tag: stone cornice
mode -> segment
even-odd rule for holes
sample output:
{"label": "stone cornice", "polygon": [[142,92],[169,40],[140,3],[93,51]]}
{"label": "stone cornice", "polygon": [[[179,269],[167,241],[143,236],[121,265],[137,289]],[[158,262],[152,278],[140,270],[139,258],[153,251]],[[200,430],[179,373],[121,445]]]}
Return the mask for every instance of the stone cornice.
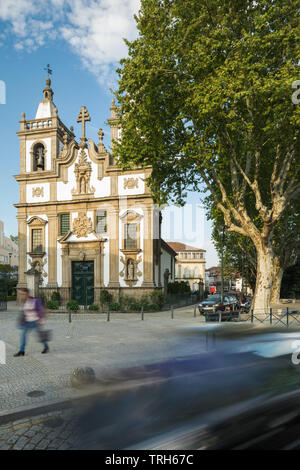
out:
{"label": "stone cornice", "polygon": [[[73,205],[85,203],[85,204],[90,203],[94,203],[114,201],[116,202],[121,201],[126,199],[129,200],[136,200],[136,199],[148,201],[152,201],[152,195],[142,194],[140,195],[134,195],[123,197],[125,196],[110,196],[98,198],[88,198],[90,199],[85,198],[76,200],[76,199],[60,201],[51,201],[36,203],[20,203],[14,204],[14,207],[18,208],[35,207],[39,207],[64,205],[71,204]],[[150,205],[146,207],[150,210],[152,206]]]}

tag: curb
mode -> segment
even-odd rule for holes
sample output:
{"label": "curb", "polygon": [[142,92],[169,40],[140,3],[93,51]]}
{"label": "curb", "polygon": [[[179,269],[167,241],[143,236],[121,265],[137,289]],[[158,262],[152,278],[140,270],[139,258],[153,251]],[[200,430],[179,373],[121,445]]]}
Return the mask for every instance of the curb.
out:
{"label": "curb", "polygon": [[39,415],[50,413],[54,411],[60,411],[72,408],[79,405],[79,403],[95,395],[97,395],[102,392],[99,389],[99,383],[96,383],[94,387],[86,387],[85,390],[78,391],[79,395],[61,400],[50,400],[36,405],[19,407],[12,410],[6,410],[0,411],[0,426],[11,422],[28,418]]}
{"label": "curb", "polygon": [[11,422],[20,420],[35,416],[49,413],[54,411],[58,411],[71,408],[74,400],[68,400],[48,402],[41,404],[28,407],[24,406],[22,407],[16,408],[12,411],[0,411],[0,426]]}

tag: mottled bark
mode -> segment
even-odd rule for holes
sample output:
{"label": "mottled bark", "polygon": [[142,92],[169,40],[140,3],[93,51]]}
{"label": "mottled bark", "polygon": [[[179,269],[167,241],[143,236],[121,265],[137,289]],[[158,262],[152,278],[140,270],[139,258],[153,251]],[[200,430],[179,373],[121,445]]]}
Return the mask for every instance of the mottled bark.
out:
{"label": "mottled bark", "polygon": [[252,305],[252,309],[254,309],[257,314],[266,312],[270,305],[271,294],[272,290],[273,278],[273,274],[274,256],[272,248],[269,246],[260,245],[256,246],[257,252],[257,273],[255,290]]}
{"label": "mottled bark", "polygon": [[281,285],[284,271],[282,267],[278,264],[274,262],[273,275],[272,290],[271,295],[270,302],[272,305],[280,303],[280,297]]}

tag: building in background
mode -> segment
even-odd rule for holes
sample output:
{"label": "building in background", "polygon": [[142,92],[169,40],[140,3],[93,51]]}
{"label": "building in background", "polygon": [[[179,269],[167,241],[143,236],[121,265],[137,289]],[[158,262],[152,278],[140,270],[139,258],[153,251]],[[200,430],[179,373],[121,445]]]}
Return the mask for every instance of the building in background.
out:
{"label": "building in background", "polygon": [[182,282],[180,281],[188,282],[192,291],[197,291],[199,290],[204,291],[205,287],[205,254],[206,250],[190,246],[183,243],[177,242],[167,242],[170,247],[176,252],[175,275],[175,281]]}
{"label": "building in background", "polygon": [[5,236],[4,231],[4,225],[3,221],[0,221],[0,264],[5,264],[9,265],[13,267],[17,267],[18,265],[18,245],[13,241],[9,238]]}
{"label": "building in background", "polygon": [[[247,284],[247,282],[244,278],[244,281],[242,277],[238,271],[234,271],[229,273],[225,273],[224,278],[224,293],[233,292],[242,292],[246,295],[252,295],[252,290]],[[217,293],[221,293],[221,285],[222,281],[221,276],[221,268],[218,266],[214,266],[209,268],[205,270],[206,287],[206,291],[211,294]]]}

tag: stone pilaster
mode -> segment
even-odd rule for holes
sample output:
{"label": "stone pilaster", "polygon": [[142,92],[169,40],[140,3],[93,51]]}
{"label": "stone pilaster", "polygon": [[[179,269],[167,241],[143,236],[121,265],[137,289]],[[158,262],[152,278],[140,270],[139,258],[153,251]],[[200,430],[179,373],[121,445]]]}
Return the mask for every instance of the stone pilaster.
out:
{"label": "stone pilaster", "polygon": [[144,224],[143,257],[143,280],[142,287],[155,287],[154,276],[154,253],[153,230],[153,207],[152,206],[144,208]]}
{"label": "stone pilaster", "polygon": [[109,283],[108,287],[120,287],[119,280],[119,210],[116,208],[110,210],[108,214],[109,239]]}
{"label": "stone pilaster", "polygon": [[18,245],[19,257],[18,280],[18,287],[27,287],[27,282],[25,273],[27,270],[27,233],[26,214],[20,214],[17,216],[18,222]]}
{"label": "stone pilaster", "polygon": [[58,220],[56,214],[48,214],[48,245],[47,249],[48,253],[48,287],[57,287],[57,243],[56,238],[57,240],[58,226]]}

